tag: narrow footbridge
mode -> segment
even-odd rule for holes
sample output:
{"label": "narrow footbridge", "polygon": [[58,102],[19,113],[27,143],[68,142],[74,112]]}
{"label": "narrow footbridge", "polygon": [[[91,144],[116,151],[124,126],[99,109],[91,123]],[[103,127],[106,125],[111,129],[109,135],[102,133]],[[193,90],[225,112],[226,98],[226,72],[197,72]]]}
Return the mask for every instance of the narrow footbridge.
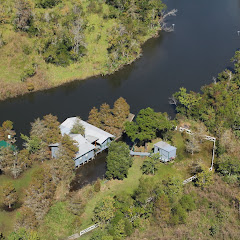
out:
{"label": "narrow footbridge", "polygon": [[150,154],[152,153],[144,152],[135,152],[131,150],[130,153],[131,156],[142,156],[143,157],[152,155]]}

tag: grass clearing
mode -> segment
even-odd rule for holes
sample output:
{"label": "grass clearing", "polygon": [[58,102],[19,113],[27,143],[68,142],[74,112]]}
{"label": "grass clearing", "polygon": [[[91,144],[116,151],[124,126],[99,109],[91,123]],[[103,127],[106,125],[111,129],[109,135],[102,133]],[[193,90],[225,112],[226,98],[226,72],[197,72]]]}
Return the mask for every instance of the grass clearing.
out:
{"label": "grass clearing", "polygon": [[143,160],[142,158],[138,157],[134,158],[134,159],[132,167],[129,170],[128,178],[126,178],[123,180],[111,180],[102,185],[102,187],[101,191],[97,194],[87,203],[85,211],[83,215],[84,217],[83,224],[80,229],[84,229],[92,224],[93,211],[97,202],[101,200],[104,196],[113,196],[117,194],[133,194],[135,189],[138,187],[140,177],[142,176],[142,172],[140,168],[142,164]]}

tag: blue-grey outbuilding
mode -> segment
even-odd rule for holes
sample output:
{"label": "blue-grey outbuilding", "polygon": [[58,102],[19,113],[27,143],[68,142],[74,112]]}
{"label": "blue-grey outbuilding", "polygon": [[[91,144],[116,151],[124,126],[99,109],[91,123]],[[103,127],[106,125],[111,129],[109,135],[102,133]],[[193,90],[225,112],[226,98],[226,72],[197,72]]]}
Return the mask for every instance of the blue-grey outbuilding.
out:
{"label": "blue-grey outbuilding", "polygon": [[160,155],[160,160],[164,161],[162,162],[167,162],[173,160],[176,156],[176,152],[177,148],[165,142],[161,141],[155,144],[154,145],[154,153],[159,153]]}

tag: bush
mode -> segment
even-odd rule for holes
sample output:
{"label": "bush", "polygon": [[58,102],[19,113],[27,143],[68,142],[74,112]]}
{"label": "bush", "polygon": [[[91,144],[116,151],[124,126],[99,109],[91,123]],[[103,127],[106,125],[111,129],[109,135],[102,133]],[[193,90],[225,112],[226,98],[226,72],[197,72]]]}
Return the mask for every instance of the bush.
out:
{"label": "bush", "polygon": [[37,0],[36,3],[37,7],[46,8],[51,8],[58,4],[60,1],[61,0]]}
{"label": "bush", "polygon": [[33,65],[24,70],[22,74],[21,75],[21,81],[24,82],[25,82],[27,78],[34,76],[36,72],[34,65],[35,64],[31,64]]}
{"label": "bush", "polygon": [[196,207],[196,206],[193,199],[191,195],[185,195],[181,198],[180,202],[181,206],[187,211],[191,211],[195,209]]}
{"label": "bush", "polygon": [[172,224],[181,224],[186,223],[187,215],[187,214],[184,208],[179,204],[177,204],[172,210],[172,215],[173,213],[171,220]]}
{"label": "bush", "polygon": [[24,54],[29,55],[32,53],[32,49],[27,45],[25,45],[22,47]]}
{"label": "bush", "polygon": [[95,192],[99,192],[101,189],[101,183],[100,179],[97,179],[97,180],[94,185],[94,190]]}
{"label": "bush", "polygon": [[210,227],[209,232],[210,230],[210,235],[213,236],[217,233],[219,229],[217,225],[214,225]]}

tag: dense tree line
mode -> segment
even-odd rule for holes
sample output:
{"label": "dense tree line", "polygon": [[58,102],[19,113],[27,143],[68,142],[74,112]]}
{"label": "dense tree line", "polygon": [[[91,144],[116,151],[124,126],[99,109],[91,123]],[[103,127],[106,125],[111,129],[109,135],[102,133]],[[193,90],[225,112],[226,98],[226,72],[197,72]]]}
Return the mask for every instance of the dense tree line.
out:
{"label": "dense tree line", "polygon": [[[1,7],[0,21],[4,24],[12,24],[15,30],[28,33],[29,37],[36,37],[37,48],[47,63],[52,63],[58,65],[68,65],[72,62],[77,61],[86,53],[87,47],[84,41],[85,33],[89,26],[87,26],[86,17],[87,14],[96,13],[100,15],[104,15],[104,19],[119,19],[119,24],[109,29],[109,46],[108,50],[111,61],[110,65],[119,65],[126,62],[125,58],[128,59],[136,57],[140,51],[140,45],[139,38],[148,34],[150,28],[156,31],[160,29],[159,22],[162,10],[165,9],[165,5],[160,1],[153,0],[149,1],[105,1],[89,1],[87,8],[83,7],[81,1],[74,1],[70,0],[66,1],[54,0],[18,0],[5,2]],[[108,7],[108,12],[102,9]]]}
{"label": "dense tree line", "polygon": [[123,130],[124,130],[124,123],[126,122],[130,112],[130,107],[129,105],[124,98],[121,97],[115,101],[114,104],[113,109],[110,108],[109,104],[104,103],[100,106],[100,110],[99,110],[95,107],[93,107],[91,111],[89,113],[88,121],[89,123],[106,131],[113,134],[113,135],[117,136],[121,135]]}
{"label": "dense tree line", "polygon": [[[180,90],[174,94],[171,100],[176,106],[176,110],[182,115],[190,119],[203,122],[210,132],[217,137],[217,145],[216,152],[218,157],[215,163],[216,170],[223,175],[230,181],[235,181],[240,174],[239,169],[240,164],[239,159],[240,150],[239,146],[240,128],[240,114],[239,110],[240,108],[240,96],[239,92],[240,82],[240,53],[238,50],[231,60],[234,64],[234,69],[233,71],[226,69],[218,75],[218,77],[213,79],[213,83],[202,87],[202,93],[190,92],[188,93],[185,88],[180,88]],[[193,138],[188,141],[187,147],[190,152],[199,151],[198,141]]]}
{"label": "dense tree line", "polygon": [[[54,197],[59,187],[63,187],[68,191],[70,187],[70,183],[74,176],[74,171],[75,165],[73,159],[78,149],[74,141],[67,135],[62,136],[60,132],[59,123],[56,116],[50,114],[43,117],[43,119],[36,119],[31,125],[30,135],[28,136],[22,134],[21,136],[24,141],[23,147],[20,151],[15,147],[11,141],[12,138],[5,137],[10,134],[14,137],[13,123],[9,121],[3,122],[1,129],[1,139],[8,141],[8,146],[0,148],[0,167],[2,174],[6,174],[16,178],[34,164],[38,163],[38,169],[34,171],[31,177],[31,181],[29,186],[26,190],[23,203],[21,207],[18,211],[18,216],[15,225],[15,229],[21,229],[32,230],[36,228],[49,210],[54,200]],[[8,182],[1,186],[1,198],[3,202],[8,208],[12,208],[18,201],[18,195],[12,182]],[[51,159],[49,144],[52,143],[59,143],[59,149],[56,159]]]}

